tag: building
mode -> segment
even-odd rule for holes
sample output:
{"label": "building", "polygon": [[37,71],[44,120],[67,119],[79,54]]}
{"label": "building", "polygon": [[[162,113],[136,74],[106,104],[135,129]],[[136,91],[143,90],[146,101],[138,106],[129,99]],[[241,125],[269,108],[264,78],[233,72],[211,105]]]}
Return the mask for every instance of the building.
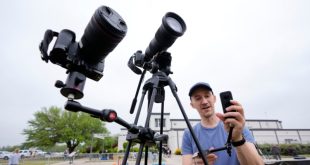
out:
{"label": "building", "polygon": [[[258,144],[288,144],[293,143],[306,144],[310,144],[310,129],[284,129],[282,126],[282,122],[278,120],[255,120],[246,120],[246,125],[250,130],[255,139]],[[184,119],[170,119],[170,113],[163,113],[163,134],[167,134],[169,138],[168,141],[163,142],[163,144],[168,146],[174,152],[177,148],[181,148],[183,132],[187,127],[186,123]],[[152,113],[150,120],[150,127],[153,131],[160,132],[160,123],[161,113]],[[120,135],[118,138],[118,149],[121,150],[123,149],[123,144],[126,140],[127,130],[123,128]],[[188,119],[192,126],[201,121],[200,119]]]}

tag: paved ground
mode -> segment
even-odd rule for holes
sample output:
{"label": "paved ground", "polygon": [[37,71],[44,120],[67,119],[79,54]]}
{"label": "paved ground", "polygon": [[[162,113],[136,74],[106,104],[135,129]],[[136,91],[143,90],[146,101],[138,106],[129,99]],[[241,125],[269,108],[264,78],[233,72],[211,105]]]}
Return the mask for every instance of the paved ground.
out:
{"label": "paved ground", "polygon": [[[92,161],[88,158],[85,158],[81,159],[77,159],[73,161],[73,165],[121,165],[122,161],[122,160],[107,161],[105,160],[92,160]],[[169,158],[163,158],[164,161],[163,161],[162,165],[180,165],[182,164],[181,160],[181,156],[173,155]],[[63,162],[52,164],[53,165],[68,165],[69,163],[69,161],[65,161],[67,162]],[[135,161],[127,161],[128,165],[134,165],[135,163]],[[143,164],[144,164],[144,160],[143,163],[141,160],[141,164]],[[151,161],[149,164],[152,165]]]}
{"label": "paved ground", "polygon": [[[121,165],[121,160],[108,161],[98,160],[94,160],[90,161],[89,158],[84,158],[82,159],[74,160],[73,165]],[[182,160],[181,156],[175,155],[173,155],[169,158],[166,157],[162,159],[164,160],[162,164],[163,165],[181,165],[182,163],[181,159]],[[265,164],[275,164],[280,161],[273,159],[267,159],[269,160],[265,160]],[[282,161],[302,161],[304,160],[300,160],[291,158],[283,158]],[[70,163],[67,161],[65,162],[57,163],[51,165],[67,165]],[[135,163],[135,161],[127,161],[128,165],[134,165]],[[147,164],[153,165],[157,165],[157,163],[151,164],[153,163],[149,163]],[[310,161],[309,157],[305,160]],[[141,165],[145,163],[141,161]]]}

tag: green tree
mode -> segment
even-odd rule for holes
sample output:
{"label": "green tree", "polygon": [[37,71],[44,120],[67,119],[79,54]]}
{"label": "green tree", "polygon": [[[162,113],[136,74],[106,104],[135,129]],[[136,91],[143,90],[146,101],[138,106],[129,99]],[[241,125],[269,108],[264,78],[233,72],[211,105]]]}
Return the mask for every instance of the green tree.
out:
{"label": "green tree", "polygon": [[35,146],[43,148],[53,147],[57,143],[66,143],[67,148],[69,149],[69,153],[73,152],[76,147],[82,142],[86,142],[90,141],[93,133],[109,133],[105,127],[104,123],[97,119],[90,117],[88,114],[80,112],[74,113],[75,112],[64,111],[57,107],[52,106],[48,109],[43,107],[42,110],[35,113],[34,115],[35,119],[28,121],[28,128],[24,129],[23,132],[27,137],[27,141],[23,145],[30,147]]}
{"label": "green tree", "polygon": [[118,146],[117,145],[118,140],[117,142],[117,137],[107,137],[102,141],[104,141],[103,144],[104,145],[104,149],[108,150],[108,152],[112,152],[114,151],[113,149]]}
{"label": "green tree", "polygon": [[117,152],[118,140],[116,136],[107,136],[102,139],[100,138],[94,138],[92,143],[90,142],[89,141],[86,145],[85,152],[90,153],[92,150],[93,154],[95,152]]}

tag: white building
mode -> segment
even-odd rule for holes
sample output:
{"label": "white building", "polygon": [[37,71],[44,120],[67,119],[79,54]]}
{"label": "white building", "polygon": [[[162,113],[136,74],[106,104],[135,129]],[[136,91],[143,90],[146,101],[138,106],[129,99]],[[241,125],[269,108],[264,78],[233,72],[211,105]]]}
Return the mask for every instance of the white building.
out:
{"label": "white building", "polygon": [[[246,125],[250,130],[255,139],[258,144],[282,144],[295,143],[306,144],[310,143],[310,129],[283,129],[281,121],[277,120],[246,120]],[[164,142],[164,145],[166,145],[174,152],[177,148],[181,148],[183,132],[187,127],[186,123],[184,119],[170,119],[170,113],[164,113],[163,126],[163,134],[167,134],[169,138],[168,141]],[[161,113],[152,113],[150,120],[150,128],[156,132],[160,132],[160,123]],[[123,151],[123,144],[126,140],[127,130],[123,128],[120,135],[118,138],[118,149]],[[201,121],[200,119],[188,119],[192,126]]]}

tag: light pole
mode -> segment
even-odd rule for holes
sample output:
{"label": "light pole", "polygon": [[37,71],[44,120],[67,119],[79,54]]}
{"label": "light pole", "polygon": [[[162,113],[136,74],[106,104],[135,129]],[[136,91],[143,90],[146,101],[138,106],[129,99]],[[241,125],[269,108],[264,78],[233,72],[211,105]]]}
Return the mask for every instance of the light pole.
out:
{"label": "light pole", "polygon": [[89,158],[91,161],[92,157],[92,153],[93,143],[94,133],[92,132],[91,140],[90,153]]}
{"label": "light pole", "polygon": [[[93,137],[98,138],[104,140],[106,136],[107,137],[109,136],[107,134],[103,134],[97,133],[98,134],[93,134],[93,135],[92,139]],[[104,141],[103,143],[103,150],[104,148]]]}

